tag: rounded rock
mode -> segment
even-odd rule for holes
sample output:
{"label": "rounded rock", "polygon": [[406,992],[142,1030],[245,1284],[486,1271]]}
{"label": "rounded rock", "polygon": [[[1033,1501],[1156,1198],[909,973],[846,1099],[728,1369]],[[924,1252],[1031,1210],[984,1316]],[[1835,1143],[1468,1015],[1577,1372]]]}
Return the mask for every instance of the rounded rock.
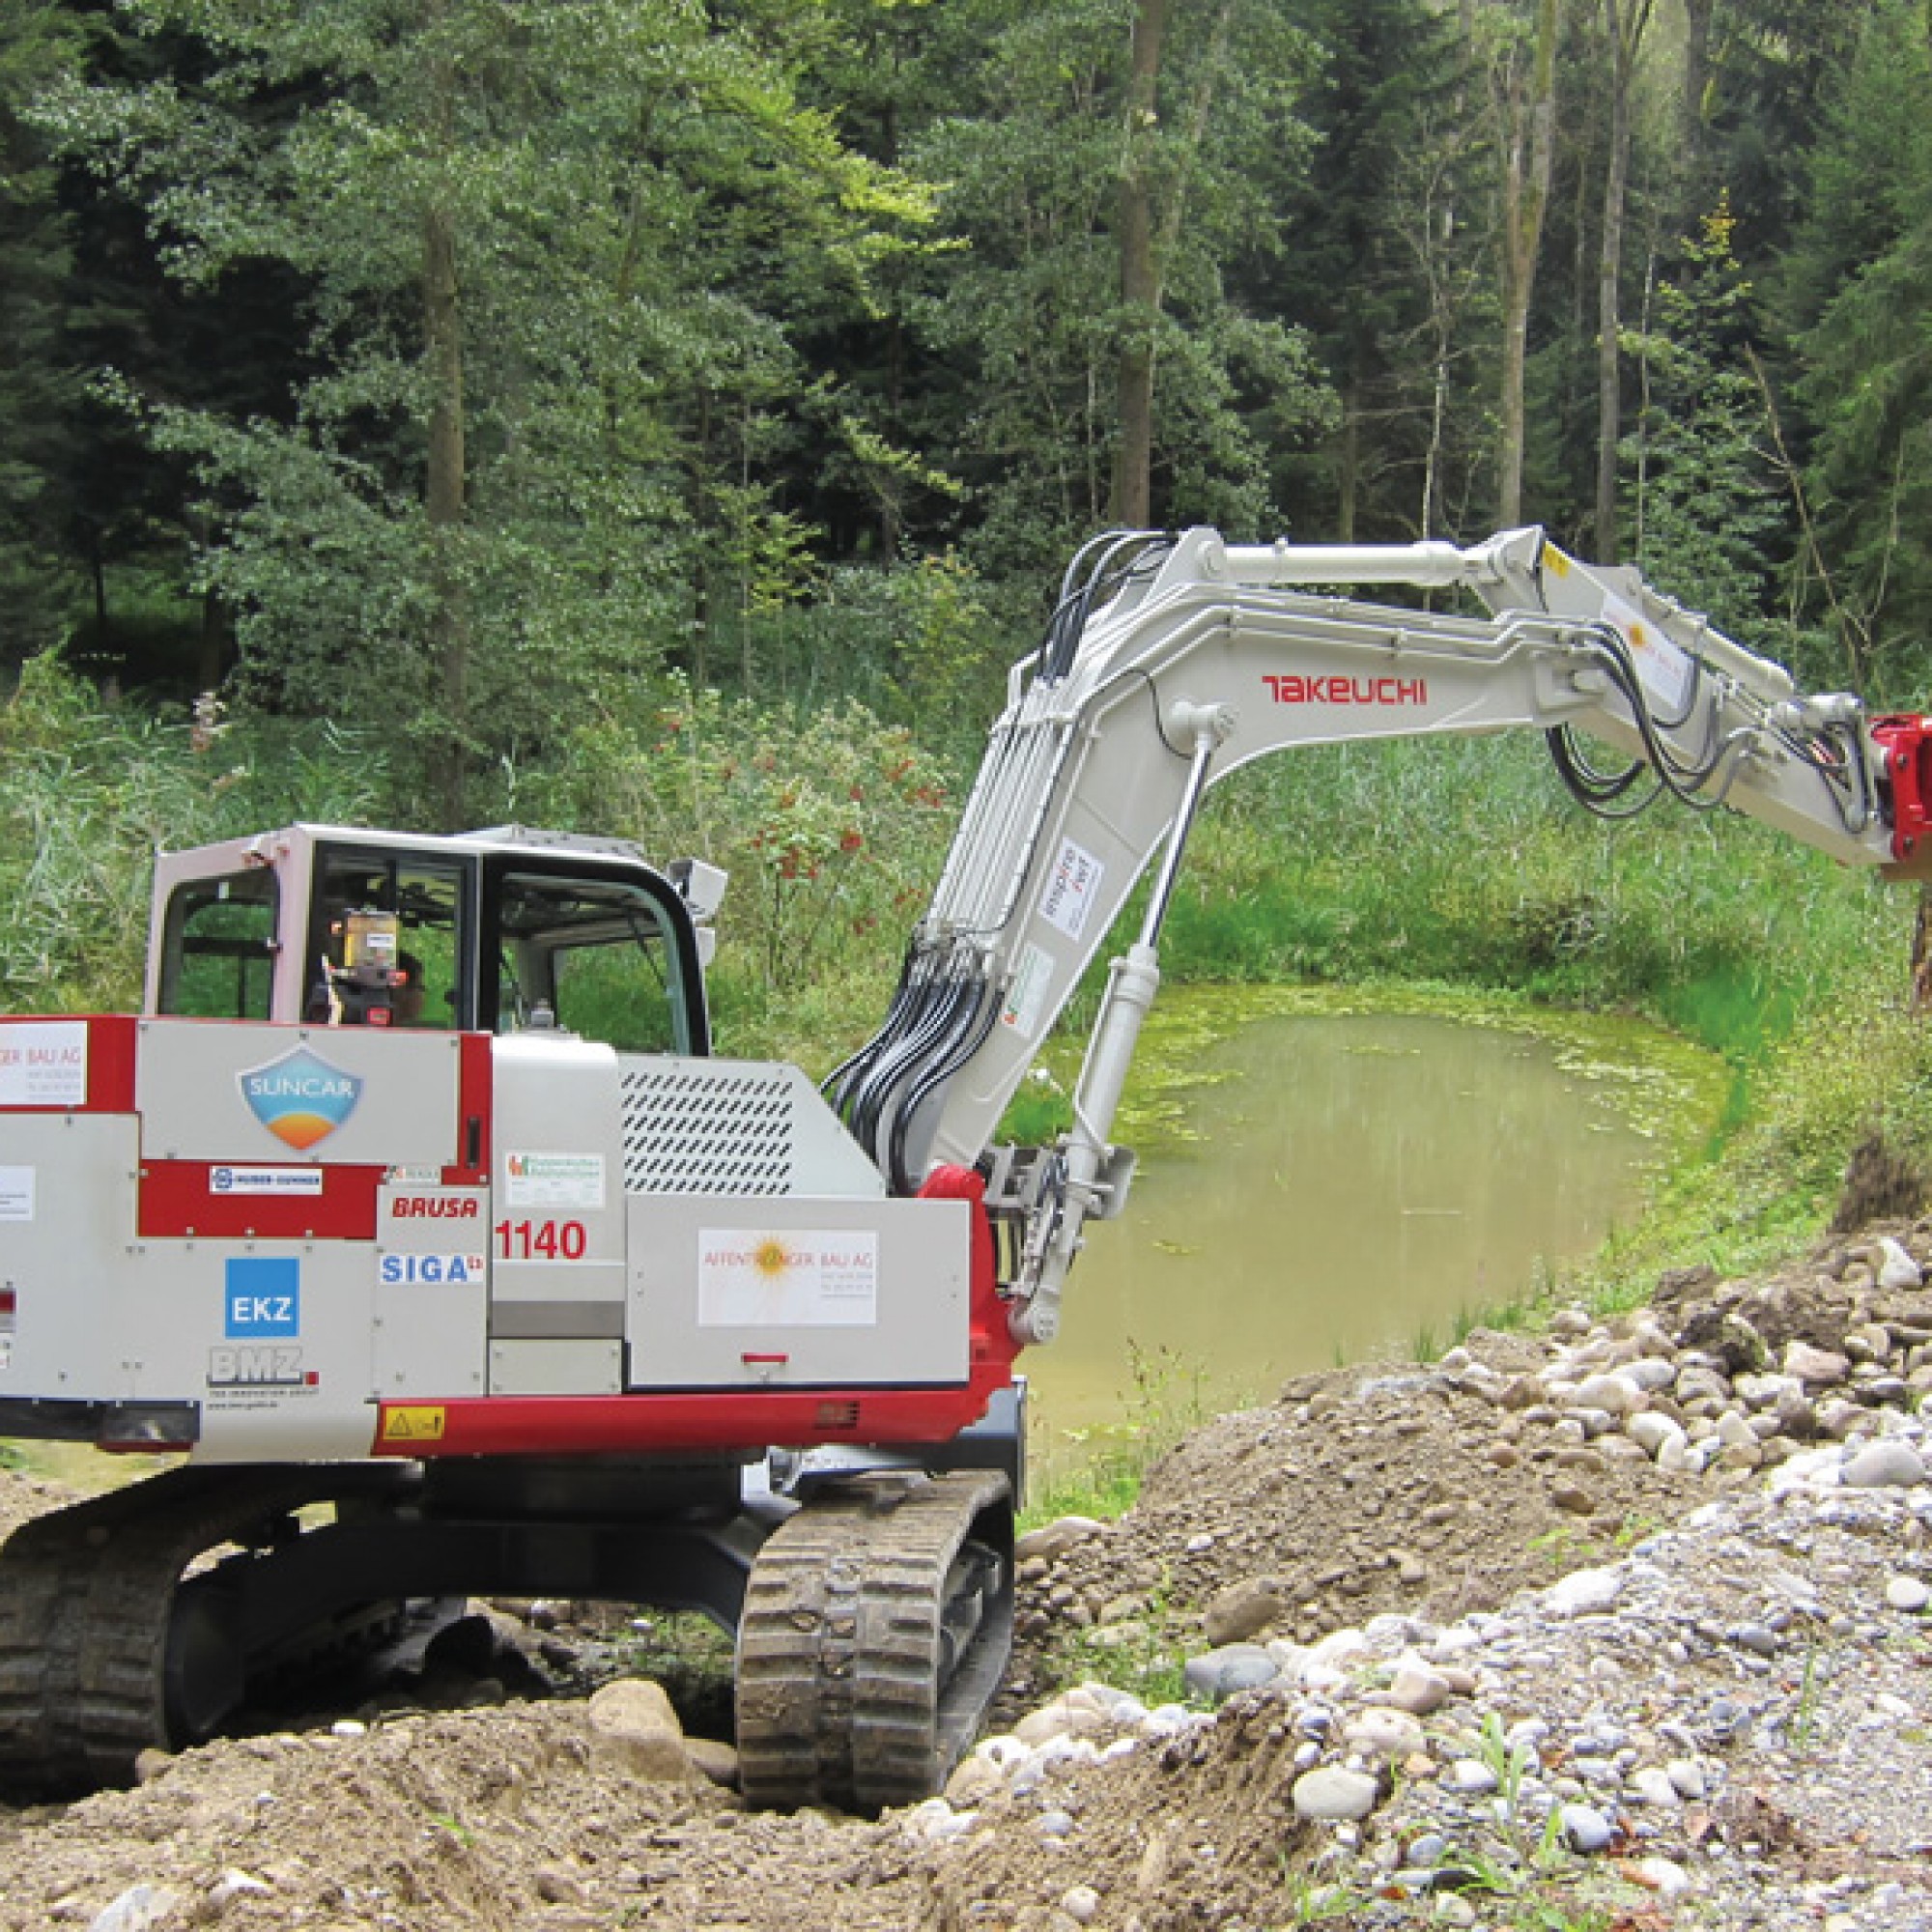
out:
{"label": "rounded rock", "polygon": [[1889,1578],[1885,1587],[1886,1602],[1893,1608],[1911,1613],[1922,1612],[1932,1601],[1932,1589],[1919,1577],[1902,1575],[1897,1575]]}
{"label": "rounded rock", "polygon": [[1346,1724],[1344,1739],[1350,1747],[1366,1755],[1382,1757],[1405,1756],[1423,1748],[1425,1741],[1423,1728],[1415,1717],[1406,1711],[1378,1704],[1364,1708]]}
{"label": "rounded rock", "polygon": [[1841,1472],[1841,1483],[1851,1488],[1914,1487],[1927,1482],[1926,1466],[1919,1453],[1907,1442],[1894,1438],[1882,1438],[1855,1452],[1846,1462]]}
{"label": "rounded rock", "polygon": [[1562,1805],[1559,1812],[1559,1829],[1572,1850],[1586,1856],[1605,1851],[1615,1835],[1610,1822],[1595,1807],[1577,1804]]}
{"label": "rounded rock", "polygon": [[1353,1822],[1366,1818],[1374,1808],[1380,1791],[1377,1778],[1337,1766],[1325,1766],[1307,1772],[1295,1780],[1292,1795],[1294,1811],[1302,1819],[1320,1822]]}
{"label": "rounded rock", "polygon": [[1280,1674],[1280,1664],[1264,1648],[1251,1644],[1234,1644],[1206,1652],[1187,1661],[1182,1671],[1191,1693],[1212,1702],[1221,1702],[1240,1690],[1259,1688],[1274,1681]]}

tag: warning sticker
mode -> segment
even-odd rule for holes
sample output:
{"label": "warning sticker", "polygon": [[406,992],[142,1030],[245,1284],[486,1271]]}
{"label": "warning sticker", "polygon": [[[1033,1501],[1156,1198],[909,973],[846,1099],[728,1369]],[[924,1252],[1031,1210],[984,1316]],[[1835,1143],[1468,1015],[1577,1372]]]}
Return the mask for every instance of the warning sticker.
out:
{"label": "warning sticker", "polygon": [[606,1163],[602,1153],[546,1151],[538,1152],[509,1152],[506,1157],[506,1204],[511,1207],[553,1207],[597,1209],[606,1206]]}
{"label": "warning sticker", "polygon": [[22,1023],[0,1028],[0,1106],[83,1106],[87,1099],[88,1030],[84,1021]]}
{"label": "warning sticker", "polygon": [[876,1231],[761,1231],[707,1229],[698,1231],[698,1325],[704,1327],[827,1326],[871,1326],[877,1321],[878,1238]]}
{"label": "warning sticker", "polygon": [[384,1409],[380,1439],[390,1442],[403,1441],[423,1442],[440,1440],[445,1432],[446,1410],[442,1406],[398,1406]]}
{"label": "warning sticker", "polygon": [[1105,867],[1097,858],[1070,838],[1065,838],[1046,883],[1039,904],[1040,914],[1047,922],[1073,939],[1079,939],[1104,876]]}
{"label": "warning sticker", "polygon": [[36,1170],[30,1166],[0,1166],[0,1222],[31,1222],[35,1217],[35,1191]]}
{"label": "warning sticker", "polygon": [[1019,954],[1001,1012],[1000,1022],[1029,1039],[1037,1036],[1053,966],[1052,956],[1038,946],[1029,943]]}

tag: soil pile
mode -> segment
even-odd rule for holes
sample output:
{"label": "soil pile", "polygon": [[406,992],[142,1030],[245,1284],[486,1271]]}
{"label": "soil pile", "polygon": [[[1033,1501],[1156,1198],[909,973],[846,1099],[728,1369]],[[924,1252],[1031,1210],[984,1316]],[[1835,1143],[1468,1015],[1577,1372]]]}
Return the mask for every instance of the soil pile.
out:
{"label": "soil pile", "polygon": [[[0,1814],[0,1928],[221,1926],[668,1928],[1271,1927],[1333,1909],[1357,1924],[1508,1925],[1549,1900],[1625,1927],[1820,1922],[1838,1931],[1932,1923],[1918,1825],[1932,1791],[1925,1604],[1932,1599],[1932,1446],[1914,1411],[1932,1376],[1932,1305],[1912,1260],[1861,1237],[1752,1283],[1674,1277],[1654,1311],[1605,1326],[1566,1316],[1548,1339],[1479,1335],[1435,1365],[1344,1372],[1293,1383],[1274,1407],[1214,1421],[1154,1470],[1141,1504],[1116,1526],[1068,1525],[1026,1560],[1009,1736],[980,1748],[942,1801],[878,1821],[747,1816],[732,1794],[694,1773],[649,1779],[624,1759],[581,1699],[496,1702],[520,1676],[478,1655],[468,1710],[335,1712],[297,1730],[222,1741],[155,1765],[139,1789]],[[575,1634],[550,1605],[493,1628],[529,1652],[522,1682],[568,1664]],[[1135,1678],[1186,1657],[1196,1707],[1148,1709]],[[0,1474],[0,1525],[60,1500],[53,1487]],[[1068,1677],[1105,1670],[1120,1684],[1032,1708]],[[1932,1257],[1932,1225],[1896,1230],[1920,1262]]]}

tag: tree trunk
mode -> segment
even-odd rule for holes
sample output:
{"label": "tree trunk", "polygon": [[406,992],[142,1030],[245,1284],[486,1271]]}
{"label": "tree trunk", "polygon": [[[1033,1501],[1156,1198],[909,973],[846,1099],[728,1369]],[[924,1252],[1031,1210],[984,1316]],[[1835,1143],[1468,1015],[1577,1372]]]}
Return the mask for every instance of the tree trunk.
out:
{"label": "tree trunk", "polygon": [[1360,418],[1355,395],[1351,392],[1344,396],[1337,484],[1336,541],[1346,544],[1354,542],[1360,476]]}
{"label": "tree trunk", "polygon": [[1602,0],[1611,66],[1610,136],[1606,161],[1599,269],[1599,412],[1595,523],[1597,562],[1616,563],[1619,550],[1617,485],[1621,411],[1620,321],[1620,275],[1632,137],[1632,96],[1634,66],[1649,18],[1651,0]]}
{"label": "tree trunk", "polygon": [[1117,372],[1119,429],[1113,493],[1115,521],[1128,528],[1145,528],[1152,519],[1151,487],[1154,342],[1161,295],[1149,168],[1149,150],[1157,123],[1157,93],[1169,0],[1138,0],[1131,35],[1129,82],[1119,201],[1120,242],[1120,289],[1122,310],[1122,338]]}
{"label": "tree trunk", "polygon": [[1506,91],[1503,135],[1503,351],[1500,403],[1501,434],[1498,485],[1498,517],[1502,527],[1513,527],[1521,523],[1521,490],[1526,436],[1524,392],[1528,315],[1553,163],[1555,54],[1561,0],[1539,0],[1529,90],[1525,98],[1520,76],[1511,75]]}
{"label": "tree trunk", "polygon": [[444,829],[457,830],[462,823],[467,757],[467,718],[469,620],[456,552],[466,514],[466,449],[460,298],[457,280],[453,220],[445,209],[432,206],[424,216],[423,292],[428,368],[431,380],[426,511],[434,562],[436,600],[431,619],[432,655],[440,676],[444,726],[434,754],[433,787]]}
{"label": "tree trunk", "polygon": [[1703,104],[1710,78],[1710,29],[1715,0],[1684,0],[1686,30],[1682,72],[1683,99],[1680,103],[1679,133],[1682,171],[1687,182],[1693,184],[1702,144]]}

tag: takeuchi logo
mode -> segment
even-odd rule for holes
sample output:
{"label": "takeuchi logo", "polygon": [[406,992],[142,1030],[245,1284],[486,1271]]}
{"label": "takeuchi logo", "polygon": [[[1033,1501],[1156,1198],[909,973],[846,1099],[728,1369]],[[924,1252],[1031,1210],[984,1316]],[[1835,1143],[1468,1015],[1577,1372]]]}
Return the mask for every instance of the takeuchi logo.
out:
{"label": "takeuchi logo", "polygon": [[314,1147],[343,1124],[355,1108],[364,1081],[329,1064],[303,1046],[271,1063],[237,1075],[245,1103],[261,1123],[287,1145],[302,1151]]}

